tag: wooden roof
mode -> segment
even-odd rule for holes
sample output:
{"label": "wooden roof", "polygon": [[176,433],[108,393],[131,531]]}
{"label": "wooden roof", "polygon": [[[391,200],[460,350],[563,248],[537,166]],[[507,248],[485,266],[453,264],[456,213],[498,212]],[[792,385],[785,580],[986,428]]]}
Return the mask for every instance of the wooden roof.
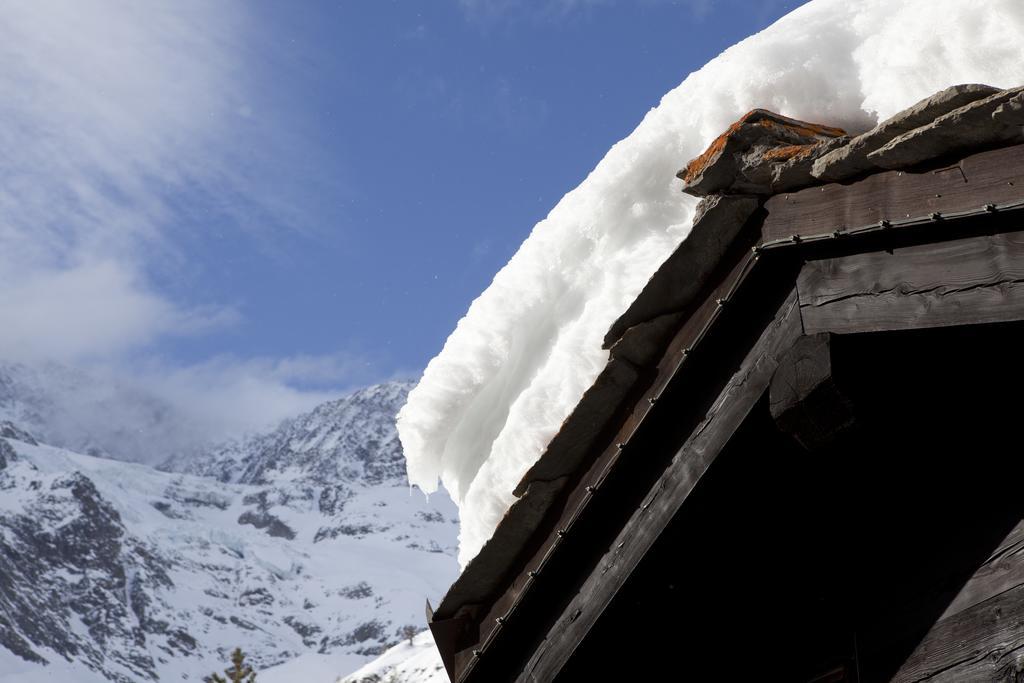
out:
{"label": "wooden roof", "polygon": [[[778,355],[802,335],[818,331],[863,331],[1024,319],[1024,291],[992,301],[977,293],[940,301],[883,283],[861,281],[847,259],[881,240],[910,244],[984,232],[1024,208],[1024,110],[1021,89],[1004,91],[969,84],[942,91],[854,139],[835,128],[796,121],[758,110],[745,116],[680,174],[689,192],[703,196],[693,229],[605,336],[610,361],[514,492],[517,498],[492,537],[428,617],[452,681],[551,680],[668,522],[773,374]],[[655,441],[688,456],[642,460]],[[527,662],[503,641],[535,642]],[[659,407],[671,396],[674,414],[670,427]],[[810,253],[829,276],[803,266]],[[568,605],[550,591],[576,590]],[[999,279],[1003,274],[985,272],[976,277]],[[961,257],[975,244],[951,250]]]}

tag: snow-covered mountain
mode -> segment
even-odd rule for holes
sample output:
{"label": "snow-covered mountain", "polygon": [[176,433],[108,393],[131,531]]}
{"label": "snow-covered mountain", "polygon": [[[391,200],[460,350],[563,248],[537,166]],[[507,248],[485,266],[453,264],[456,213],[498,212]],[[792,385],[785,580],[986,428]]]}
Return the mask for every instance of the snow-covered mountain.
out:
{"label": "snow-covered mountain", "polygon": [[408,487],[393,418],[408,392],[408,384],[388,383],[362,390],[287,422],[273,432],[217,447],[201,457],[167,463],[164,470],[81,454],[47,445],[11,421],[0,425],[0,683],[55,679],[82,681],[198,680],[221,666],[236,645],[252,655],[263,683],[296,680],[291,672],[304,671],[302,680],[332,683],[403,640],[405,626],[424,627],[424,599],[438,597],[455,577],[456,511],[448,497],[439,493],[428,500]]}

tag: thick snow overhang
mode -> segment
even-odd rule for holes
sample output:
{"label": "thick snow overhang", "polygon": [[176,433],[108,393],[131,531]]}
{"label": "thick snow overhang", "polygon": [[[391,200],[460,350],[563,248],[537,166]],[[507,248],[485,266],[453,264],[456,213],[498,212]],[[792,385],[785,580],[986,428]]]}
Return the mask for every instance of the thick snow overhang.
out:
{"label": "thick snow overhang", "polygon": [[[676,490],[654,489],[627,521],[602,493],[607,481],[625,476],[620,471],[667,465],[643,463],[643,449],[664,398],[700,394],[705,378],[719,372],[733,377],[690,433],[679,426],[678,443],[695,438],[751,376],[762,376],[780,348],[811,329],[827,313],[804,301],[763,299],[758,289],[769,279],[789,282],[799,270],[799,251],[817,245],[851,244],[882,232],[944,229],[974,216],[990,216],[1024,209],[1024,89],[1000,90],[984,85],[962,85],[943,90],[852,139],[839,129],[794,120],[757,109],[744,116],[679,173],[687,192],[703,198],[691,231],[604,337],[609,363],[515,490],[516,500],[486,544],[428,618],[452,681],[552,680],[689,491],[683,483]],[[714,458],[715,444],[700,444],[687,467],[690,488]],[[529,672],[509,669],[513,649],[502,641],[528,642]],[[608,548],[591,531],[603,525],[634,534]],[[660,495],[674,498],[649,523],[636,525]],[[732,319],[733,302],[743,297],[752,332]],[[754,343],[766,344],[754,366],[744,365]],[[566,551],[566,538],[574,534],[588,551]],[[977,311],[978,321],[1002,318],[1003,312]],[[579,591],[575,598],[551,593],[555,586]],[[766,325],[782,336],[757,342]],[[720,343],[727,328],[736,338],[728,344]],[[661,426],[658,439],[675,428]]]}

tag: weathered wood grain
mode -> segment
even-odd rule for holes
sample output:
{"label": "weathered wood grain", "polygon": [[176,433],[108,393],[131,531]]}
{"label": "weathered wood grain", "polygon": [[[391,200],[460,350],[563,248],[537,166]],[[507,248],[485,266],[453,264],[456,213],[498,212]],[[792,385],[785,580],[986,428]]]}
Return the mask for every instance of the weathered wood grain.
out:
{"label": "weathered wood grain", "polygon": [[553,680],[632,572],[685,501],[696,485],[767,388],[781,355],[794,343],[801,333],[796,296],[794,291],[785,301],[775,319],[764,332],[713,404],[706,417],[691,434],[661,477],[650,490],[640,509],[636,510],[599,563],[599,568],[590,574],[565,608],[516,680],[522,682],[547,683]]}
{"label": "weathered wood grain", "polygon": [[927,680],[933,683],[954,683],[990,681],[1019,681],[1024,675],[1024,586],[1018,586],[937,623],[928,633],[892,679],[892,683],[914,683]]}
{"label": "weathered wood grain", "polygon": [[1024,320],[1024,232],[1003,233],[809,261],[801,271],[797,282],[806,333],[833,332],[840,333],[885,331]]}
{"label": "weathered wood grain", "polygon": [[980,567],[960,590],[939,619],[946,619],[974,606],[1001,593],[1024,585],[1024,521],[1021,521],[1008,535],[1000,545]]}
{"label": "weathered wood grain", "polygon": [[829,445],[853,425],[854,419],[852,403],[842,394],[833,377],[831,335],[822,333],[803,337],[784,356],[771,382],[769,393],[769,406],[772,416],[781,430],[791,436],[807,450],[814,450]]}
{"label": "weathered wood grain", "polygon": [[977,209],[985,205],[1016,201],[1024,197],[1024,144],[968,156],[956,164],[926,171],[894,171],[874,174],[849,185],[835,183],[774,196],[765,203],[767,214],[762,226],[762,238],[766,241],[788,238],[796,234],[804,236],[831,232],[838,229],[864,226],[884,221]]}

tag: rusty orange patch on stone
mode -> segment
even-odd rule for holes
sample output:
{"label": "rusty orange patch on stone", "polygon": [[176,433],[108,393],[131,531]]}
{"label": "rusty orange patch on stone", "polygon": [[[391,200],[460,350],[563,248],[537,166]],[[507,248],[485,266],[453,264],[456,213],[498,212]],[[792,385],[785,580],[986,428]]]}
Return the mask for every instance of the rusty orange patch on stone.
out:
{"label": "rusty orange patch on stone", "polygon": [[755,109],[748,112],[735,122],[723,133],[717,137],[703,153],[688,163],[681,171],[677,173],[677,177],[689,183],[700,176],[711,160],[717,157],[724,148],[730,138],[751,118],[766,110]]}
{"label": "rusty orange patch on stone", "polygon": [[763,156],[764,159],[770,161],[785,161],[805,157],[810,154],[817,144],[808,144],[806,145],[788,145],[777,147],[767,151]]}
{"label": "rusty orange patch on stone", "polygon": [[[696,180],[708,166],[724,149],[730,139],[745,125],[756,125],[768,128],[778,128],[806,138],[821,137],[838,137],[845,136],[846,132],[839,128],[790,119],[763,109],[754,109],[745,114],[712,142],[710,146],[700,155],[689,162],[676,176],[688,184]],[[772,161],[781,161],[809,154],[815,145],[785,145],[765,153],[765,159]]]}

